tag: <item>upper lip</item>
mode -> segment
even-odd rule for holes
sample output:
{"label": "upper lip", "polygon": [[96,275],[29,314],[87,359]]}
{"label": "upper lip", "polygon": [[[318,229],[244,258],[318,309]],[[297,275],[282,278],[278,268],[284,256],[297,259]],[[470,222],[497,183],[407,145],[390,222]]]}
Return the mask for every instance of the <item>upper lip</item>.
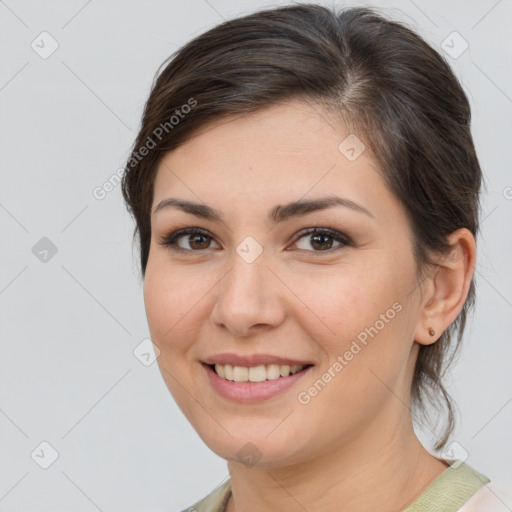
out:
{"label": "upper lip", "polygon": [[209,365],[216,364],[251,367],[252,366],[277,364],[278,365],[304,365],[304,366],[312,364],[311,362],[282,357],[277,355],[265,354],[239,355],[232,353],[225,353],[212,356],[205,359],[202,362]]}

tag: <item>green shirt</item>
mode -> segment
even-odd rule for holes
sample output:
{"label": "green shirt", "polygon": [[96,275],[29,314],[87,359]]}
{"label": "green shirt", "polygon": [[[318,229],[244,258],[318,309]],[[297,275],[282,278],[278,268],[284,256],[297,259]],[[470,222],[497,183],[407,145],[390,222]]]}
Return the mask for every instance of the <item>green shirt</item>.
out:
{"label": "green shirt", "polygon": [[[402,512],[455,512],[484,485],[490,482],[488,478],[473,469],[465,463],[456,459],[448,468],[435,479],[415,501]],[[225,512],[228,501],[231,495],[231,481],[229,479],[207,496],[182,512]]]}

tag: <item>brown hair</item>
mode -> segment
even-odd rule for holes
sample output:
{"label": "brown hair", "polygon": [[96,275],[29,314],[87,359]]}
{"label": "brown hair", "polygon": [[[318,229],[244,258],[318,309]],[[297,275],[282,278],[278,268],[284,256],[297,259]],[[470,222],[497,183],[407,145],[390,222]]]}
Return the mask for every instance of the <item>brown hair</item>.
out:
{"label": "brown hair", "polygon": [[[141,271],[144,277],[149,252],[151,233],[150,217],[156,168],[163,155],[181,144],[206,122],[238,114],[250,113],[284,100],[297,98],[320,105],[343,121],[372,152],[389,187],[406,209],[413,232],[414,248],[419,274],[431,263],[429,255],[447,251],[447,235],[462,226],[477,235],[481,173],[470,130],[470,106],[461,85],[442,56],[413,31],[400,22],[389,20],[371,8],[334,9],[312,4],[297,4],[292,6],[269,9],[225,22],[190,41],[169,58],[169,62],[155,80],[143,114],[142,124],[122,178],[122,192],[128,208],[136,222],[134,236],[139,235]],[[475,286],[472,280],[466,303],[455,321],[434,344],[420,347],[411,389],[411,404],[428,418],[425,400],[447,415],[445,427],[435,445],[435,449],[443,448],[454,428],[454,407],[441,379],[461,343],[468,311],[474,304]]]}

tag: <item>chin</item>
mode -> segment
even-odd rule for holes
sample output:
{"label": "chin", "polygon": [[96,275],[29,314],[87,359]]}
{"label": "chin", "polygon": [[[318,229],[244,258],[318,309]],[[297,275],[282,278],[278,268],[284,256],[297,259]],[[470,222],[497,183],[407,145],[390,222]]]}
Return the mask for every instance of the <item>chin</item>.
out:
{"label": "chin", "polygon": [[228,461],[245,465],[249,467],[255,466],[265,468],[279,467],[297,462],[300,458],[297,452],[299,448],[296,437],[285,432],[280,437],[277,433],[272,431],[275,426],[263,432],[272,432],[270,435],[261,433],[261,430],[256,434],[245,432],[230,432],[233,436],[232,438],[225,432],[222,440],[217,437],[201,436],[206,445],[215,453],[220,457]]}

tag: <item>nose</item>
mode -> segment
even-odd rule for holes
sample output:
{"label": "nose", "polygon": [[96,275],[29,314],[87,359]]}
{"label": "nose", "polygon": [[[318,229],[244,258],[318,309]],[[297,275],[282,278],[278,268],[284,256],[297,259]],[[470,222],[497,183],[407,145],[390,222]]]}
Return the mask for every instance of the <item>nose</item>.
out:
{"label": "nose", "polygon": [[235,252],[232,261],[231,269],[218,285],[218,294],[211,315],[213,323],[218,327],[238,337],[247,337],[259,332],[276,328],[285,320],[285,309],[282,285],[271,270],[267,266],[265,259],[261,256],[251,263],[247,262]]}

